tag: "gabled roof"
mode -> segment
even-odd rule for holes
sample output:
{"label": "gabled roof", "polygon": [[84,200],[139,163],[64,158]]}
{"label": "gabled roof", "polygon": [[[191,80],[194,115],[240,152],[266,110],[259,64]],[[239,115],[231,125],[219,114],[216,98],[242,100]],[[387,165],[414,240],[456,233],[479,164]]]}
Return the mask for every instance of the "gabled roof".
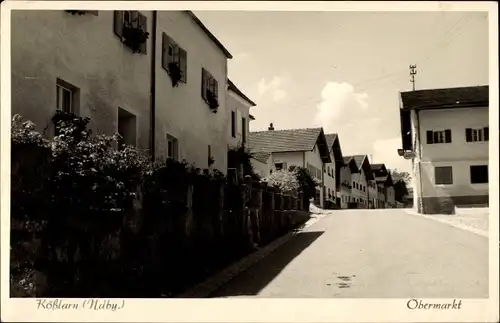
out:
{"label": "gabled roof", "polygon": [[393,182],[392,177],[390,172],[387,172],[385,175],[381,176],[376,176],[375,179],[376,183],[379,184],[384,184],[384,186],[388,187],[393,186]]}
{"label": "gabled roof", "polygon": [[387,167],[386,169],[385,164],[381,163],[383,164],[371,164],[370,166],[375,178],[385,176],[387,176],[388,172]]}
{"label": "gabled roof", "polygon": [[403,92],[400,93],[400,108],[404,110],[421,109],[453,108],[474,107],[484,107],[489,105],[489,86],[483,86],[461,87],[452,88],[434,89]]}
{"label": "gabled roof", "polygon": [[359,173],[360,171],[355,161],[352,157],[353,156],[344,156],[343,159],[343,164],[344,166],[348,166],[352,174],[353,173]]}
{"label": "gabled roof", "polygon": [[270,130],[266,131],[250,132],[249,134],[248,147],[252,153],[255,152],[270,152],[268,153],[285,152],[312,151],[316,143],[318,146],[322,160],[326,163],[331,161],[325,136],[322,128],[306,128],[302,129]]}
{"label": "gabled roof", "polygon": [[195,23],[200,27],[203,31],[221,50],[225,55],[227,59],[232,59],[233,57],[229,52],[223,45],[209,30],[199,19],[193,12],[188,10],[189,11],[184,11],[193,21]]}
{"label": "gabled roof", "polygon": [[340,165],[342,165],[344,161],[342,154],[341,148],[338,136],[338,134],[334,133],[330,133],[332,134],[326,134],[325,136],[330,152],[332,152],[334,156],[336,163],[340,163]]}
{"label": "gabled roof", "polygon": [[253,107],[256,106],[256,103],[255,103],[250,99],[240,90],[237,87],[229,78],[228,81],[228,89],[232,91],[238,95],[247,102]]}
{"label": "gabled roof", "polygon": [[256,153],[251,153],[251,156],[255,159],[261,162],[266,163],[267,163],[268,160],[271,153],[267,152],[254,152]]}
{"label": "gabled roof", "polygon": [[373,175],[367,155],[356,155],[352,156],[352,158],[356,163],[357,166],[359,170],[363,169],[367,180],[373,180],[375,179]]}

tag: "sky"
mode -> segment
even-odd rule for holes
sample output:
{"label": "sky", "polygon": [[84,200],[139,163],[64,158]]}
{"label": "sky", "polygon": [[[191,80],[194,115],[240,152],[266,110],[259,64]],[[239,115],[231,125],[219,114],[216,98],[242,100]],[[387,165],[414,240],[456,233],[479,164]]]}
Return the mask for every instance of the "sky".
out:
{"label": "sky", "polygon": [[409,64],[417,64],[416,90],[464,86],[488,85],[488,18],[486,12],[338,12],[194,11],[200,19],[234,56],[228,63],[228,77],[258,105],[249,112],[257,119],[250,123],[250,131],[266,130],[271,121],[276,129],[323,127],[326,133],[338,133],[343,155],[368,154],[372,163],[385,163],[387,168],[410,172],[410,162],[397,155],[397,149],[401,147],[399,115],[399,92],[411,90]]}

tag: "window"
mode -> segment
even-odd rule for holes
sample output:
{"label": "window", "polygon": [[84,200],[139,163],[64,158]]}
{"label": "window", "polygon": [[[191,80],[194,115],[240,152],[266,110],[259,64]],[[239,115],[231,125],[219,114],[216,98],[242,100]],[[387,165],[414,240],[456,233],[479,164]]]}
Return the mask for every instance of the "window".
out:
{"label": "window", "polygon": [[428,131],[426,132],[427,138],[427,144],[452,143],[451,130],[449,129],[442,131]]}
{"label": "window", "polygon": [[75,88],[68,84],[64,84],[65,82],[58,80],[56,87],[56,106],[57,110],[60,110],[67,113],[75,113]]}
{"label": "window", "polygon": [[217,102],[218,100],[218,83],[216,79],[206,70],[202,67],[202,97],[208,104],[209,102],[209,97],[212,96]]}
{"label": "window", "polygon": [[[133,29],[139,29],[143,31],[143,32],[147,32],[147,17],[143,15],[138,11],[114,11],[114,32],[120,39],[123,43],[127,44],[126,39],[128,30]],[[139,53],[146,54],[147,48],[147,41],[143,42],[138,50]]]}
{"label": "window", "polygon": [[466,131],[466,142],[472,142],[489,141],[489,127],[486,127],[478,129],[467,128]]}
{"label": "window", "polygon": [[163,32],[162,37],[162,67],[166,70],[169,75],[171,75],[170,64],[175,64],[179,67],[180,73],[180,77],[179,81],[183,83],[187,83],[187,51],[179,46],[170,36]]}
{"label": "window", "polygon": [[445,166],[443,167],[435,167],[435,184],[440,185],[449,185],[453,184],[452,166]]}
{"label": "window", "polygon": [[174,137],[168,134],[167,135],[166,137],[167,141],[167,158],[173,159],[174,160],[178,160],[178,140]]}
{"label": "window", "polygon": [[470,168],[470,178],[471,184],[475,184],[488,183],[488,166],[486,165],[471,165]]}
{"label": "window", "polygon": [[241,120],[242,130],[242,143],[246,143],[246,136],[247,128],[246,130],[247,126],[246,128],[247,123],[246,118],[243,117]]}
{"label": "window", "polygon": [[137,135],[137,131],[136,133],[137,125],[136,120],[137,120],[136,116],[132,113],[121,108],[118,108],[118,132],[122,138],[120,143],[119,141],[119,149],[123,148],[123,145],[128,145],[136,147],[137,143],[136,141]]}
{"label": "window", "polygon": [[286,170],[287,164],[286,162],[276,162],[275,165],[275,169],[278,171],[282,170]]}
{"label": "window", "polygon": [[234,139],[236,136],[236,115],[235,111],[231,111],[231,135]]}

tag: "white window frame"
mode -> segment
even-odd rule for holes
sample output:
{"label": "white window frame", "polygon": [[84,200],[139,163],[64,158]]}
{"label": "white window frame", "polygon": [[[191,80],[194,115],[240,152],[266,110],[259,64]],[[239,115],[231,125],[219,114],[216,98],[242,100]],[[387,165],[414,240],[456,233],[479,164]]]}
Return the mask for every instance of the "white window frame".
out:
{"label": "white window frame", "polygon": [[[75,91],[72,89],[68,87],[58,83],[56,84],[57,92],[56,90],[57,99],[56,103],[57,109],[62,111],[71,113],[75,113],[74,102]],[[70,96],[70,100],[69,109],[65,110],[63,106],[63,92],[65,91],[69,92]]]}
{"label": "white window frame", "polygon": [[[167,134],[166,137],[167,144],[166,151],[166,157],[174,160],[178,160],[178,139],[171,135]],[[170,143],[172,146],[172,153],[170,156],[169,151],[169,147]]]}
{"label": "white window frame", "polygon": [[[433,131],[433,144],[439,144],[446,143],[446,141],[445,130],[440,130],[438,131]],[[438,136],[438,139],[435,143],[434,140],[434,136],[437,132]]]}
{"label": "white window frame", "polygon": [[484,141],[484,130],[482,129],[471,129],[471,142],[479,142]]}

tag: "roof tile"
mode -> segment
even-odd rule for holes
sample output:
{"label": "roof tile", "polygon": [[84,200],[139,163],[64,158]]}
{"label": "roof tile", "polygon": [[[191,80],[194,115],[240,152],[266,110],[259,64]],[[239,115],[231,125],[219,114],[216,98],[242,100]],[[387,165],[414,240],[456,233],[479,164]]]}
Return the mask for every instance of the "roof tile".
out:
{"label": "roof tile", "polygon": [[281,152],[304,151],[311,151],[317,141],[322,129],[320,128],[306,128],[302,129],[298,129],[276,130],[266,131],[250,132],[248,142],[250,151],[255,152]]}
{"label": "roof tile", "polygon": [[489,86],[483,86],[461,87],[452,88],[434,89],[400,92],[402,105],[401,108],[406,110],[420,108],[445,108],[471,106],[483,106],[488,105],[489,99]]}

